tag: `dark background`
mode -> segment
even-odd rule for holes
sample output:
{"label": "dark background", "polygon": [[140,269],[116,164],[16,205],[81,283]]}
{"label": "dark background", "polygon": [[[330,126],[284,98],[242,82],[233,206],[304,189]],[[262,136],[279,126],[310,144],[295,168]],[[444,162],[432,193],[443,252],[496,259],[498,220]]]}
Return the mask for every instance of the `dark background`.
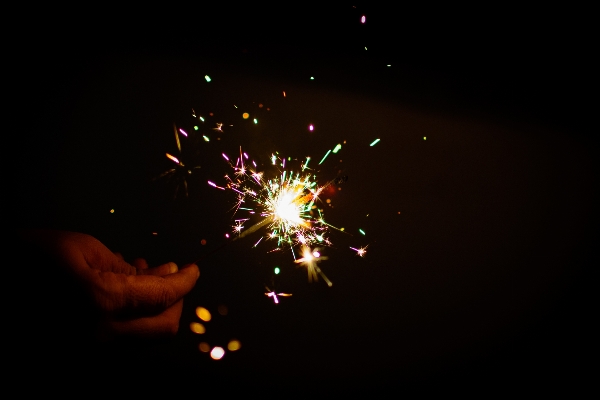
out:
{"label": "dark background", "polygon": [[[283,396],[286,389],[324,387],[342,390],[359,385],[450,385],[493,388],[586,386],[591,374],[583,365],[591,356],[591,284],[588,273],[595,236],[596,175],[592,167],[591,64],[586,10],[417,9],[413,7],[362,6],[358,3],[327,8],[306,4],[273,8],[265,6],[201,6],[167,12],[107,10],[68,18],[56,9],[37,12],[13,33],[17,44],[6,49],[13,109],[7,149],[13,163],[5,193],[18,226],[50,226],[89,232],[128,257],[143,256],[153,263],[174,261],[181,265],[201,257],[199,283],[186,299],[179,333],[172,342],[128,344],[112,352],[117,368],[178,376],[182,388],[219,380],[255,385]],[[324,207],[327,221],[352,235],[331,231],[332,244],[320,266],[335,285],[306,281],[306,271],[294,267],[290,253],[278,257],[250,247],[259,236],[220,247],[231,224],[230,198],[205,184],[206,180],[219,181],[226,169],[219,153],[235,155],[241,146],[262,163],[274,151],[315,160],[346,139],[341,152],[322,165],[323,180],[341,174],[349,177],[331,197],[333,207]],[[192,130],[191,108],[199,114],[215,113],[202,128],[208,133],[215,122],[224,122],[222,140],[181,148],[187,158],[202,167],[189,177],[188,197],[176,193],[171,181],[151,179],[173,166],[163,153],[176,151],[172,125]],[[196,348],[202,339],[222,344],[235,336],[243,348],[215,362]],[[214,314],[204,338],[189,331],[196,305],[209,308]],[[276,305],[264,293],[265,284],[293,294]],[[260,118],[256,127],[239,117],[244,110]],[[369,245],[364,259],[347,248]],[[286,272],[274,280],[271,270],[276,264]],[[230,309],[225,318],[215,312],[221,303]],[[315,133],[305,130],[313,122]]]}

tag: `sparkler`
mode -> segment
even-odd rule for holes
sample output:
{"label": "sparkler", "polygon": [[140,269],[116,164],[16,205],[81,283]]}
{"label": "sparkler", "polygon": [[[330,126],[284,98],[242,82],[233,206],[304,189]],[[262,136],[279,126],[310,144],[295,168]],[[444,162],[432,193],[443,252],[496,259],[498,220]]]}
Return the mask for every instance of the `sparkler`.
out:
{"label": "sparkler", "polygon": [[[327,257],[321,257],[317,249],[311,251],[310,247],[316,244],[326,246],[332,244],[327,237],[329,228],[337,228],[325,222],[322,211],[317,205],[321,192],[332,183],[339,182],[339,177],[321,186],[318,185],[315,174],[308,171],[309,156],[296,171],[285,166],[286,159],[271,155],[271,163],[277,169],[272,178],[265,178],[265,172],[259,172],[256,162],[249,162],[249,156],[240,149],[240,154],[234,164],[225,153],[223,157],[233,169],[233,175],[225,175],[226,185],[220,186],[209,180],[209,185],[221,190],[232,190],[236,195],[236,201],[233,207],[235,213],[248,213],[247,217],[236,219],[233,231],[235,235],[233,240],[241,239],[265,227],[268,232],[255,243],[254,248],[264,239],[276,242],[273,251],[291,250],[295,262],[307,268],[309,281],[316,280],[319,275],[331,286],[331,282],[316,264]],[[245,230],[244,224],[259,216],[259,220]],[[301,258],[297,258],[295,248],[301,247]]]}

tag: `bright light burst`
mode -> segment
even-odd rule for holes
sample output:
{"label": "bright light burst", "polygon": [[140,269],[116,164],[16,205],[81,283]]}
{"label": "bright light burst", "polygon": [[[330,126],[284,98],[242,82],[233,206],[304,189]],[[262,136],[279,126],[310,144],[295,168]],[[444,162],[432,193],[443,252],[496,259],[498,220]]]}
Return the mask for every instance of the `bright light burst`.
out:
{"label": "bright light burst", "polygon": [[[225,153],[223,157],[233,169],[233,174],[224,176],[227,182],[223,187],[209,181],[210,185],[220,189],[233,191],[236,195],[235,213],[247,213],[249,217],[236,219],[234,231],[237,235],[236,239],[244,237],[266,226],[267,232],[263,238],[276,242],[275,250],[291,249],[296,260],[294,248],[298,246],[309,247],[314,244],[327,245],[331,244],[326,235],[331,225],[325,222],[321,211],[317,205],[321,191],[334,181],[329,182],[322,186],[318,186],[315,174],[306,172],[309,158],[299,166],[298,170],[286,169],[285,159],[272,154],[271,163],[275,170],[270,178],[266,177],[267,173],[259,170],[256,162],[248,162],[249,156],[240,149],[235,165]],[[255,219],[254,225],[243,230],[243,223]]]}
{"label": "bright light burst", "polygon": [[318,266],[317,263],[323,260],[327,259],[327,257],[322,257],[318,249],[311,250],[309,246],[302,246],[302,258],[295,260],[295,262],[307,268],[308,275],[309,281],[318,280],[318,274],[322,277],[328,285],[328,286],[332,286],[332,282],[327,278]]}
{"label": "bright light burst", "polygon": [[368,246],[368,245],[360,248],[355,248],[351,247],[349,248],[355,251],[356,251],[357,255],[361,257],[364,257],[365,253],[366,255],[366,250]]}

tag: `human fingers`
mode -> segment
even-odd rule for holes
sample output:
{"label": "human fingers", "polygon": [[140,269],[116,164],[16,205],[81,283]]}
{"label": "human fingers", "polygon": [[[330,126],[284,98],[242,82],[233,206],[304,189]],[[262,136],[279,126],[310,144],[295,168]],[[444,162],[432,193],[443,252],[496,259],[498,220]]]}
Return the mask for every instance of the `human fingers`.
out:
{"label": "human fingers", "polygon": [[137,258],[132,261],[132,265],[136,268],[138,273],[143,273],[143,269],[144,270],[148,268],[148,264],[146,260],[142,258]]}
{"label": "human fingers", "polygon": [[137,272],[147,275],[164,276],[170,274],[175,273],[179,270],[177,266],[174,262],[170,262],[156,267],[144,269]]}
{"label": "human fingers", "polygon": [[120,336],[153,337],[164,337],[173,336],[178,332],[181,315],[183,307],[183,299],[182,298],[156,316],[148,316],[122,321],[108,321],[108,328],[111,332],[111,336],[117,335]]}
{"label": "human fingers", "polygon": [[180,299],[193,288],[200,274],[198,266],[194,264],[189,264],[175,273],[169,274],[164,276],[146,275],[134,275],[124,276],[125,284],[122,288],[124,302],[124,310],[134,310],[142,312],[156,313],[168,308]]}

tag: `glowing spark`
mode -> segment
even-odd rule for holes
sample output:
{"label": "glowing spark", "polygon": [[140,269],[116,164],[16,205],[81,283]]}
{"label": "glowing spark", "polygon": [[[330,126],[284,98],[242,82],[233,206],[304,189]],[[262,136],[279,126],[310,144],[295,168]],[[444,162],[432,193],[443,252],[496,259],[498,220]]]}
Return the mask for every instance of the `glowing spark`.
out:
{"label": "glowing spark", "polygon": [[302,246],[302,258],[295,260],[295,262],[307,268],[308,276],[309,281],[318,280],[318,275],[320,275],[331,288],[332,282],[327,278],[318,266],[317,263],[323,260],[327,259],[327,257],[322,257],[317,249],[312,250],[307,246]]}
{"label": "glowing spark", "polygon": [[307,156],[306,161],[302,166],[302,170],[304,171],[306,169],[311,158],[312,157],[308,157]]}
{"label": "glowing spark", "polygon": [[337,153],[341,148],[341,144],[338,144],[332,151],[333,153]]}
{"label": "glowing spark", "polygon": [[309,131],[311,131],[311,133],[314,129],[314,127],[311,123],[309,126]]}
{"label": "glowing spark", "polygon": [[374,146],[376,144],[381,140],[379,138],[375,140],[370,144],[370,146]]}
{"label": "glowing spark", "polygon": [[177,164],[181,165],[182,167],[183,165],[176,157],[171,155],[172,154],[166,153],[166,156]]}
{"label": "glowing spark", "polygon": [[361,23],[363,23],[363,25],[366,21],[366,17],[363,15],[361,18]]}
{"label": "glowing spark", "polygon": [[320,166],[323,162],[328,156],[331,152],[331,150],[328,150],[324,157],[322,159],[319,163]]}
{"label": "glowing spark", "polygon": [[223,132],[222,128],[223,124],[224,123],[216,123],[217,126],[215,128],[211,128],[216,131]]}
{"label": "glowing spark", "polygon": [[272,297],[274,301],[275,305],[279,303],[278,297],[276,296],[280,296],[287,297],[292,296],[292,294],[282,293],[276,293],[267,287],[265,286],[267,293],[264,294],[268,296],[268,297]]}
{"label": "glowing spark", "polygon": [[368,246],[364,246],[366,247],[356,248],[351,247],[349,248],[355,251],[356,251],[358,256],[362,257],[366,254],[366,250]]}
{"label": "glowing spark", "polygon": [[205,79],[207,82],[211,82],[211,78],[207,75],[205,75]]}
{"label": "glowing spark", "polygon": [[221,187],[210,181],[208,181],[208,184],[214,187],[222,190],[226,190],[225,188]]}
{"label": "glowing spark", "polygon": [[359,232],[364,235],[366,235],[366,233],[361,229],[359,229]]}
{"label": "glowing spark", "polygon": [[[187,179],[193,170],[200,168],[200,166],[186,167],[180,159],[168,153],[166,153],[167,158],[177,164],[177,167],[171,168],[152,179],[155,180],[168,176],[171,180],[175,182],[175,190],[174,197],[177,197],[180,188],[182,185],[186,197],[188,194],[188,184]],[[181,157],[183,157],[179,134],[188,137],[188,134],[182,128],[178,129],[174,123],[173,126],[173,130],[178,151]]]}

